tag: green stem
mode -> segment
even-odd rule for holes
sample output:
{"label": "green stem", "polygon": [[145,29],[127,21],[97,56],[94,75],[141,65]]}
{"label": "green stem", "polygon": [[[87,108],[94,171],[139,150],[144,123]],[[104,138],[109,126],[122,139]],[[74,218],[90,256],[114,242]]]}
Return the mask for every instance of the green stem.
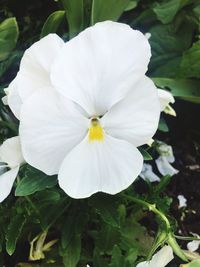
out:
{"label": "green stem", "polygon": [[130,196],[123,194],[123,196],[127,199],[132,201],[140,205],[145,207],[152,212],[160,217],[160,219],[164,222],[166,229],[167,239],[166,237],[167,242],[173,249],[174,253],[184,261],[188,261],[187,257],[186,256],[181,249],[176,240],[172,232],[169,220],[167,218],[162,212],[157,209],[155,204],[151,204],[145,201],[132,196]]}
{"label": "green stem", "polygon": [[196,237],[186,237],[175,235],[174,236],[174,237],[180,240],[191,241],[191,240],[195,240],[200,241],[200,238]]}
{"label": "green stem", "polygon": [[170,223],[166,216],[160,211],[157,209],[155,204],[151,204],[145,201],[132,196],[130,196],[123,194],[123,196],[127,199],[132,201],[140,205],[145,207],[150,211],[151,211],[155,214],[159,216],[160,218],[165,224],[167,232],[170,232],[171,228]]}

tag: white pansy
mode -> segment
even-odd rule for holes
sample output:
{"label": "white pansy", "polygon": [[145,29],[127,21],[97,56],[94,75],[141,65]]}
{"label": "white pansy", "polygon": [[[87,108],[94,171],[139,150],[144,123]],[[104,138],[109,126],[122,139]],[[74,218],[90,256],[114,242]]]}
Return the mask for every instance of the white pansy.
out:
{"label": "white pansy", "polygon": [[178,208],[180,209],[186,207],[187,207],[187,200],[183,195],[179,195],[177,196],[179,203]]}
{"label": "white pansy", "polygon": [[160,181],[160,178],[154,173],[151,165],[146,163],[143,164],[142,172],[140,173],[140,177],[145,180],[148,181],[153,182]]}
{"label": "white pansy", "polygon": [[194,252],[198,250],[200,245],[200,240],[194,240],[192,241],[187,244],[187,248],[190,252]]}
{"label": "white pansy", "polygon": [[167,114],[174,116],[176,116],[176,112],[175,111],[170,105],[171,102],[172,104],[176,101],[175,100],[173,96],[170,92],[166,91],[167,90],[158,89],[158,94],[160,102],[160,107],[162,112],[163,111]]}
{"label": "white pansy", "polygon": [[[0,160],[1,166],[0,164],[0,169],[3,168],[4,172],[0,174],[0,202],[2,202],[9,194],[11,190],[16,177],[17,177],[18,172],[21,164],[23,164],[24,160],[22,155],[21,150],[20,140],[18,136],[7,139],[0,147]],[[9,171],[5,171],[8,167]]]}
{"label": "white pansy", "polygon": [[[81,198],[88,197],[94,193],[100,191],[112,194],[117,193],[126,188],[133,182],[142,170],[143,158],[137,147],[146,143],[151,139],[157,129],[160,113],[160,107],[157,90],[153,83],[145,74],[151,55],[149,43],[142,33],[132,29],[127,25],[110,21],[106,21],[90,27],[68,42],[62,45],[53,60],[45,59],[48,52],[48,46],[39,46],[43,39],[37,43],[37,47],[34,51],[30,50],[28,60],[23,60],[20,70],[27,75],[20,75],[20,81],[19,90],[23,103],[20,116],[20,132],[23,154],[28,163],[49,175],[58,174],[58,180],[61,187],[67,194],[74,198]],[[35,67],[37,58],[48,71],[44,72]],[[27,92],[27,86],[31,82],[30,77],[34,77],[34,83]]]}
{"label": "white pansy", "polygon": [[[189,242],[188,241],[187,248],[190,252],[194,252],[199,249],[200,244],[200,240],[199,240],[193,240]],[[200,236],[198,234],[194,233],[191,232],[191,233],[195,238],[199,238],[200,239]]]}
{"label": "white pansy", "polygon": [[30,48],[26,50],[22,58],[19,71],[16,77],[5,91],[6,96],[2,100],[4,104],[8,104],[15,116],[19,119],[22,104],[35,92],[39,90],[44,90],[48,88],[49,91],[51,86],[50,77],[50,70],[53,62],[61,48],[64,43],[62,39],[55,34],[50,34],[39,41],[33,44]]}
{"label": "white pansy", "polygon": [[173,255],[173,251],[171,247],[169,246],[165,246],[155,254],[150,261],[145,261],[138,264],[137,265],[136,267],[163,267],[167,266],[168,263],[172,261],[174,257]]}
{"label": "white pansy", "polygon": [[161,141],[157,148],[158,152],[161,155],[155,160],[156,164],[159,171],[163,176],[168,175],[172,176],[178,173],[179,171],[172,166],[171,163],[173,163],[175,160],[173,153],[172,147],[162,142],[161,144]]}

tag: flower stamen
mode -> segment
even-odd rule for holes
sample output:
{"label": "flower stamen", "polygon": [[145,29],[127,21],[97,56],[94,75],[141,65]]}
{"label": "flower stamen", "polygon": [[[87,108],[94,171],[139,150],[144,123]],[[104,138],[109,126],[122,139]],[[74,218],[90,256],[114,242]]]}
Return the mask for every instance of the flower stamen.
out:
{"label": "flower stamen", "polygon": [[98,119],[99,118],[92,118],[91,120],[91,124],[89,129],[89,133],[88,137],[90,142],[97,141],[103,141],[104,137],[103,129],[102,128]]}

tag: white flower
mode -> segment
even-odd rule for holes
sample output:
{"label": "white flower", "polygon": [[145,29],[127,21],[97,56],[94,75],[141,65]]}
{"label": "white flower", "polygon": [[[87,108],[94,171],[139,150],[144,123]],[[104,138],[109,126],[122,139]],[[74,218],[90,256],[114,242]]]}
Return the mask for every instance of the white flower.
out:
{"label": "white flower", "polygon": [[[187,247],[187,248],[190,252],[194,252],[199,249],[200,244],[200,240],[195,240],[188,242]],[[196,238],[200,238],[200,236],[198,234],[194,233],[191,232],[192,235]]]}
{"label": "white flower", "polygon": [[165,267],[168,263],[172,261],[174,257],[173,255],[173,251],[171,247],[169,246],[165,246],[155,254],[150,261],[147,261],[139,263],[136,267]]}
{"label": "white flower", "polygon": [[[136,147],[143,145],[151,139],[157,128],[160,112],[160,106],[156,88],[151,80],[144,75],[151,55],[149,43],[142,33],[131,29],[128,25],[107,21],[88,28],[66,44],[60,45],[60,41],[55,39],[55,35],[48,36],[43,46],[44,39],[38,42],[34,50],[29,49],[27,60],[22,59],[22,66],[19,72],[20,82],[17,87],[20,93],[24,98],[20,114],[20,132],[23,154],[28,163],[49,175],[58,174],[58,180],[61,187],[70,197],[79,198],[88,197],[92,194],[99,191],[114,194],[126,188],[134,181],[141,171],[143,162],[142,156]],[[54,51],[50,48],[57,42],[59,43]],[[46,67],[46,71],[40,68],[39,62]],[[27,89],[30,83],[32,90]],[[21,70],[24,74],[20,74]]]}
{"label": "white flower", "polygon": [[[192,241],[187,244],[187,248],[190,252],[194,252],[199,249],[200,244],[200,240],[194,240]],[[197,237],[199,237],[198,235]]]}
{"label": "white flower", "polygon": [[22,58],[19,71],[16,77],[11,83],[8,88],[4,89],[6,96],[4,96],[2,100],[5,105],[8,104],[15,116],[19,119],[22,104],[34,93],[39,90],[42,90],[50,86],[51,86],[50,77],[50,69],[53,62],[57,54],[64,43],[62,39],[55,34],[50,34],[39,41],[33,44],[30,48],[26,50]]}
{"label": "white flower", "polygon": [[162,142],[157,148],[158,152],[160,155],[156,161],[155,160],[158,169],[159,171],[163,176],[168,175],[172,176],[178,173],[179,171],[173,167],[170,163],[173,163],[175,160],[173,153],[172,147]]}
{"label": "white flower", "polygon": [[180,209],[184,207],[187,207],[187,199],[182,195],[178,195],[177,197],[179,201],[179,205],[178,208]]}
{"label": "white flower", "polygon": [[0,147],[0,163],[1,161],[0,169],[0,171],[3,166],[4,172],[6,168],[9,168],[9,170],[0,174],[0,202],[2,202],[9,194],[12,188],[14,181],[17,176],[20,166],[24,161],[21,151],[20,141],[18,136],[7,139]]}
{"label": "white flower", "polygon": [[175,110],[168,104],[172,103],[172,105],[175,101],[174,97],[173,96],[170,92],[166,91],[167,90],[158,89],[158,94],[160,102],[160,107],[162,112],[163,111],[167,114],[174,116],[176,116],[176,113]]}
{"label": "white flower", "polygon": [[143,166],[141,174],[140,172],[140,177],[145,180],[152,182],[160,181],[160,178],[153,172],[152,167],[150,164],[144,163]]}

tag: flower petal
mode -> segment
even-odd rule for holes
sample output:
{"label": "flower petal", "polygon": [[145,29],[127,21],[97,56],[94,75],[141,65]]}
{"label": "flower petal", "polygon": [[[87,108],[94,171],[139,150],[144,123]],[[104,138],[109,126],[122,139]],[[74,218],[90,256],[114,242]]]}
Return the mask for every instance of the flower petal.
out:
{"label": "flower petal", "polygon": [[194,252],[199,249],[200,243],[200,241],[198,240],[194,240],[192,241],[187,244],[187,248],[190,252]]}
{"label": "flower petal", "polygon": [[157,94],[157,90],[154,85],[152,81],[148,78],[144,77],[132,90],[126,97],[110,109],[101,120],[102,125],[107,133],[113,137],[121,139],[126,140],[137,146],[145,144],[150,140],[155,133],[157,129],[160,115],[160,109],[159,102]]}
{"label": "flower petal", "polygon": [[179,203],[178,207],[179,209],[187,207],[187,200],[183,195],[179,195],[177,196]]}
{"label": "flower petal", "polygon": [[174,103],[175,101],[174,97],[173,96],[170,92],[166,91],[167,90],[158,89],[158,94],[160,102],[160,105],[161,111],[164,111],[168,104],[170,103]]}
{"label": "flower petal", "polygon": [[163,176],[168,175],[172,176],[178,173],[179,171],[172,166],[169,162],[167,158],[168,157],[162,156],[159,157],[155,160],[157,167],[159,171]]}
{"label": "flower petal", "polygon": [[131,144],[125,141],[119,140],[106,135],[104,141],[100,142],[96,141],[89,143],[88,136],[67,155],[62,164],[58,176],[58,180],[61,188],[70,196],[74,198],[85,198],[99,191],[111,194],[115,194],[127,188],[137,177],[141,171],[143,162],[143,158],[139,151]]}
{"label": "flower petal", "polygon": [[72,101],[65,99],[61,99],[58,94],[49,88],[49,90],[42,90],[39,92],[34,94],[23,104],[21,112],[20,129],[20,134],[22,145],[22,149],[26,162],[49,175],[57,174],[60,166],[67,153],[84,138],[87,132],[88,120],[79,111],[76,105]]}
{"label": "flower petal", "polygon": [[147,71],[147,67],[151,55],[150,46],[146,38],[141,32],[131,29],[128,25],[109,21],[97,23],[97,24],[88,28],[73,39],[64,45],[52,69],[51,78],[53,84],[60,93],[78,103],[87,111],[90,116],[97,115],[103,115],[112,106],[126,95],[126,94],[145,73]]}
{"label": "flower petal", "polygon": [[18,120],[20,117],[20,112],[22,104],[22,100],[19,94],[17,83],[17,76],[10,84],[8,88],[7,89],[7,103],[14,114]]}
{"label": "flower petal", "polygon": [[23,163],[24,161],[23,156],[21,150],[21,146],[19,136],[18,136],[7,139],[0,147],[0,161],[3,162],[7,163],[10,168],[13,168]]}
{"label": "flower petal", "polygon": [[151,165],[146,163],[143,164],[142,172],[140,173],[140,177],[146,181],[155,182],[157,181],[158,183],[160,180],[160,179],[153,171],[153,169]]}
{"label": "flower petal", "polygon": [[57,55],[64,43],[60,37],[55,34],[50,34],[48,35],[32,45],[29,49],[26,50],[22,58],[20,65],[20,69],[18,75],[17,84],[20,96],[23,102],[33,93],[38,89],[44,86],[45,87],[50,85],[50,79],[49,75],[51,67]]}
{"label": "flower petal", "polygon": [[2,202],[10,193],[14,182],[17,176],[19,169],[19,164],[18,166],[8,171],[1,175],[0,176],[0,202]]}
{"label": "flower petal", "polygon": [[171,247],[169,246],[165,246],[160,250],[153,256],[151,261],[147,261],[139,263],[136,267],[164,267],[170,262],[171,262],[174,257],[173,255],[173,251]]}

